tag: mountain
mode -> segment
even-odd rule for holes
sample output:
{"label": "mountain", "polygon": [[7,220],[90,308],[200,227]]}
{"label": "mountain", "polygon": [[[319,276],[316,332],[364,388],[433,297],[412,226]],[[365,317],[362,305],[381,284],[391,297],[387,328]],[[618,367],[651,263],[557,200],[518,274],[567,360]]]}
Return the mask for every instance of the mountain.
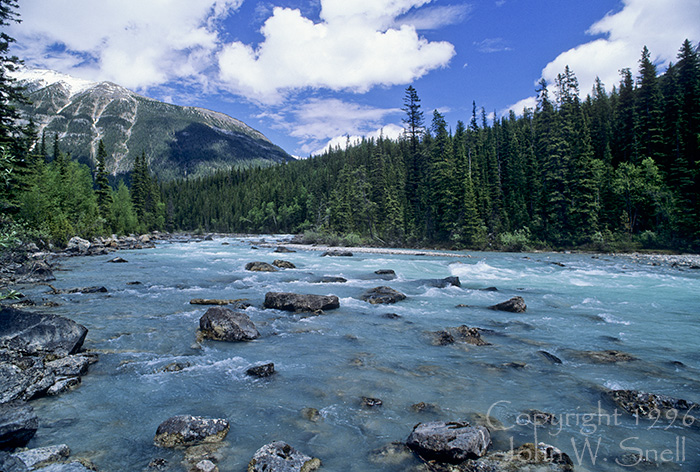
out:
{"label": "mountain", "polygon": [[142,96],[111,82],[94,83],[52,71],[23,68],[14,75],[24,87],[31,104],[18,106],[27,119],[33,118],[39,129],[40,136],[44,130],[49,150],[55,134],[58,134],[62,151],[71,153],[72,157],[93,167],[99,140],[103,141],[108,154],[107,170],[114,175],[130,171],[136,156],[145,151],[152,171],[162,180],[210,173],[215,170],[239,166],[264,165],[289,161],[294,159],[259,132],[240,121],[224,114],[200,108],[172,105]]}

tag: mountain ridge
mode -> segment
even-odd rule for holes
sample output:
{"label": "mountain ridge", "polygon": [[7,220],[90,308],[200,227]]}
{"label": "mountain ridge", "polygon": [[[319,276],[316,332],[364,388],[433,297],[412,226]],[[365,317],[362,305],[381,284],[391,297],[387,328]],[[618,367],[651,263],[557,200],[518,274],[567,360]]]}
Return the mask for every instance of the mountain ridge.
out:
{"label": "mountain ridge", "polygon": [[145,151],[152,171],[162,180],[209,174],[216,170],[254,165],[267,165],[289,161],[294,159],[261,133],[239,120],[223,113],[199,107],[174,105],[143,96],[111,82],[93,82],[46,70],[22,69],[14,76],[26,89],[26,94],[32,104],[17,106],[27,119],[33,119],[40,134],[45,133],[47,141],[58,135],[62,151],[69,152],[76,159],[94,168],[98,143],[102,139],[108,154],[107,169],[113,176],[129,172],[137,155]]}

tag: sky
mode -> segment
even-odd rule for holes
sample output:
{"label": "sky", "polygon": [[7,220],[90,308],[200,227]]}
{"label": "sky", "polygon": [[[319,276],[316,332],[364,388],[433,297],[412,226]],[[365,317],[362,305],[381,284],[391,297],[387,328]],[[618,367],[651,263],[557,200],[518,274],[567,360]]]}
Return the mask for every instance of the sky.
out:
{"label": "sky", "polygon": [[49,69],[92,81],[111,81],[148,97],[183,106],[199,106],[227,114],[252,126],[294,156],[304,157],[363,136],[396,138],[401,134],[405,91],[410,84],[416,89],[427,125],[437,109],[454,129],[458,120],[470,122],[473,102],[493,117],[535,106],[535,86],[542,77],[551,85],[567,64],[579,79],[582,98],[590,92],[596,76],[600,77],[609,93],[619,82],[619,69],[630,68],[636,77],[642,49],[646,45],[660,72],[673,61],[684,39],[700,43],[700,0],[265,0],[19,0],[21,24],[11,25],[8,32],[16,41],[11,51],[24,60],[27,67]]}

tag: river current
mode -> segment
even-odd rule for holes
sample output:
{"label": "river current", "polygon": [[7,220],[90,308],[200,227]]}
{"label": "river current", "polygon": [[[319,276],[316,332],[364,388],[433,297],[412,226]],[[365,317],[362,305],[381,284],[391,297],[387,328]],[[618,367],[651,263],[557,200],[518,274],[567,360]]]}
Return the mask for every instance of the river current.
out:
{"label": "river current", "polygon": [[[682,415],[657,421],[639,420],[617,409],[600,394],[606,389],[634,389],[700,402],[700,271],[649,265],[624,257],[560,254],[456,253],[448,256],[357,253],[352,257],[324,257],[317,251],[274,254],[275,240],[268,246],[253,246],[250,238],[222,238],[214,240],[159,244],[155,249],[118,252],[129,263],[107,264],[113,256],[78,257],[62,261],[54,286],[59,289],[103,285],[109,293],[51,295],[43,285],[23,290],[31,299],[59,302],[60,306],[41,310],[69,317],[89,328],[84,348],[99,353],[99,359],[76,390],[32,402],[42,424],[29,447],[68,443],[74,456],[88,457],[103,471],[142,471],[153,458],[165,458],[177,471],[184,453],[153,446],[154,431],[163,420],[181,413],[229,420],[232,428],[218,453],[220,471],[243,471],[258,447],[279,439],[322,461],[324,471],[405,471],[421,463],[410,455],[388,456],[376,452],[390,443],[405,440],[417,422],[470,419],[491,428],[495,450],[535,441],[555,445],[571,457],[578,471],[648,470],[620,465],[620,457],[647,457],[665,470],[697,471],[700,466],[700,426]],[[245,310],[262,335],[256,341],[233,343],[196,340],[199,319],[208,307],[189,304],[192,298],[248,299],[252,306]],[[266,291],[338,295],[342,307],[319,315],[290,313],[261,308]],[[435,344],[432,332],[462,325],[483,328],[482,337],[492,345]],[[371,305],[358,298],[366,290],[385,284],[406,294],[408,298],[393,305]],[[246,272],[246,262],[287,259],[298,267],[273,273]],[[636,359],[617,363],[597,363],[584,353],[616,349]],[[486,308],[515,296],[523,297],[528,307],[525,313],[498,312]],[[277,374],[263,379],[245,375],[249,367],[273,361]],[[554,424],[536,426],[526,420],[531,409],[555,414]],[[429,280],[458,275],[462,285],[437,288]],[[392,268],[398,277],[383,281],[374,271]],[[317,283],[321,276],[340,276],[348,283]],[[382,406],[363,407],[362,397],[382,399]],[[301,413],[310,407],[319,410],[318,419]],[[563,361],[556,364],[539,352],[543,350]],[[178,371],[162,370],[175,362],[184,368]],[[429,406],[421,412],[412,407],[421,401]]]}

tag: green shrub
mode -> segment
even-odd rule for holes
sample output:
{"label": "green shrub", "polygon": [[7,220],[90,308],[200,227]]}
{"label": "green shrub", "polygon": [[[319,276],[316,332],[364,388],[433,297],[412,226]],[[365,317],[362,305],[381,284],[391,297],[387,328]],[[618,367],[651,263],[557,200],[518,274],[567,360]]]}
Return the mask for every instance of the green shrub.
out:
{"label": "green shrub", "polygon": [[531,242],[530,240],[531,236],[529,228],[525,227],[511,233],[509,232],[503,233],[498,236],[498,242],[502,250],[513,252],[522,252],[531,250],[530,246]]}

